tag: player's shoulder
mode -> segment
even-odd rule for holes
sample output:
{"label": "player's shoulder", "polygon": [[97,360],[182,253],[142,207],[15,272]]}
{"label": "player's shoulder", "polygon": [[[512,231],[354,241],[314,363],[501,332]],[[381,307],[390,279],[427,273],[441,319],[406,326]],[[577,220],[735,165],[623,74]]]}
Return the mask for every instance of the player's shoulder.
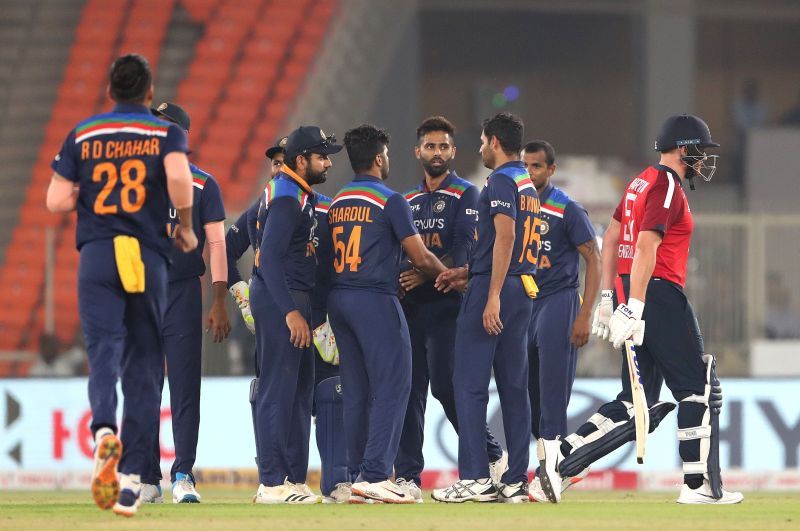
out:
{"label": "player's shoulder", "polygon": [[316,193],[316,202],[315,211],[321,213],[327,213],[330,207],[333,198],[320,193]]}
{"label": "player's shoulder", "polygon": [[571,206],[575,203],[567,193],[557,187],[553,187],[546,199],[541,204],[541,212],[549,214],[561,218],[565,217],[565,213],[571,210]]}
{"label": "player's shoulder", "polygon": [[192,175],[193,185],[196,188],[202,190],[208,185],[213,186],[217,186],[216,180],[214,178],[211,174],[191,163],[190,164],[190,170]]}
{"label": "player's shoulder", "polygon": [[402,194],[388,187],[382,182],[378,182],[370,180],[353,180],[342,188],[333,199],[332,203],[347,200],[359,200],[366,201],[383,209],[394,197],[406,204],[406,202]]}
{"label": "player's shoulder", "polygon": [[402,196],[409,202],[410,202],[423,196],[424,192],[421,184],[417,184],[417,185],[401,193]]}
{"label": "player's shoulder", "polygon": [[516,188],[518,192],[523,192],[527,190],[535,191],[535,188],[526,169],[520,164],[505,164],[491,173],[489,183],[496,183],[501,182],[513,184]]}
{"label": "player's shoulder", "polygon": [[453,196],[460,199],[468,190],[476,189],[474,185],[468,181],[454,174],[448,185],[444,188],[440,188],[437,192],[447,195]]}

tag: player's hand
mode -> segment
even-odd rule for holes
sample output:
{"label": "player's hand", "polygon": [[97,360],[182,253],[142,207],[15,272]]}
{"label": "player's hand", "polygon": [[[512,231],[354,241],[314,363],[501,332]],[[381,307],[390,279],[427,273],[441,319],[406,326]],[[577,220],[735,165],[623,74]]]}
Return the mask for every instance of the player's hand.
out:
{"label": "player's hand", "polygon": [[290,332],[290,342],[297,348],[309,347],[311,343],[311,335],[310,328],[306,320],[298,310],[294,310],[286,314],[285,320]]}
{"label": "player's hand", "polygon": [[229,288],[229,291],[235,301],[239,307],[246,326],[251,333],[255,335],[255,328],[254,319],[250,310],[249,295],[249,285],[243,281],[239,281]]}
{"label": "player's hand", "polygon": [[457,268],[451,268],[440,273],[435,282],[436,289],[445,293],[455,290],[462,292],[466,290],[469,276],[467,267],[459,267]]}
{"label": "player's hand", "polygon": [[191,227],[185,227],[182,225],[178,225],[175,235],[175,243],[185,254],[192,251],[197,248],[198,242],[196,235]]}
{"label": "player's hand", "polygon": [[206,329],[212,333],[212,338],[215,343],[219,343],[223,341],[223,339],[227,338],[231,330],[231,325],[225,307],[224,302],[214,302],[211,307],[208,314],[206,326]]}
{"label": "player's hand", "polygon": [[571,336],[571,343],[577,348],[584,346],[588,341],[590,333],[590,322],[591,314],[583,315],[583,313],[579,313],[573,325]]}
{"label": "player's hand", "polygon": [[499,295],[495,296],[489,296],[483,314],[483,322],[484,328],[489,335],[498,335],[502,332],[503,326],[500,317],[500,300]]}
{"label": "player's hand", "polygon": [[428,279],[422,274],[414,269],[410,269],[401,273],[399,279],[401,287],[406,293],[423,284]]}
{"label": "player's hand", "polygon": [[591,333],[605,340],[609,338],[609,321],[614,310],[613,305],[613,290],[602,290],[600,301],[594,312],[594,317],[592,325]]}
{"label": "player's hand", "polygon": [[631,339],[634,345],[642,345],[644,336],[645,324],[642,317],[645,302],[632,298],[625,304],[620,304],[615,311],[609,321],[610,336],[609,339],[613,344],[616,349],[620,349],[627,339]]}

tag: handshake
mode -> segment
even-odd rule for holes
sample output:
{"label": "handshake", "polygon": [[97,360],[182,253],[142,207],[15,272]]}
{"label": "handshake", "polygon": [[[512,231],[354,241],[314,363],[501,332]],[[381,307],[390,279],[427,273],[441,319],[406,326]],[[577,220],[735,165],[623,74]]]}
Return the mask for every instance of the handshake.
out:
{"label": "handshake", "polygon": [[621,348],[626,340],[631,339],[634,345],[638,346],[643,343],[645,327],[645,322],[642,318],[644,306],[644,302],[637,299],[632,298],[625,303],[619,304],[615,311],[613,307],[613,290],[601,290],[601,300],[595,311],[592,328],[592,334],[610,341],[616,349]]}
{"label": "handshake", "polygon": [[[436,289],[445,293],[452,291],[464,292],[466,290],[469,276],[467,266],[448,269],[439,274],[433,283]],[[405,271],[400,274],[400,284],[403,291],[407,293],[427,281],[428,278],[421,272],[413,268]]]}

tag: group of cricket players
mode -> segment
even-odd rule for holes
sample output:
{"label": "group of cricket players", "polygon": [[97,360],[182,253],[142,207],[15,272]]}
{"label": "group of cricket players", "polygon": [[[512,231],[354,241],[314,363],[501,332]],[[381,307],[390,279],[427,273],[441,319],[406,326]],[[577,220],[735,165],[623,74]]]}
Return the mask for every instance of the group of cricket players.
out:
{"label": "group of cricket players", "polygon": [[[550,181],[557,168],[555,148],[544,140],[525,142],[522,119],[502,112],[482,122],[480,156],[488,175],[478,188],[451,169],[457,153],[455,126],[443,116],[430,116],[417,127],[414,154],[420,164],[419,184],[401,193],[390,188],[390,136],[385,130],[365,123],[346,132],[342,145],[316,125],[300,126],[265,151],[271,172],[257,201],[226,231],[220,188],[212,176],[189,162],[190,115],[176,103],[153,104],[152,74],[145,58],[132,54],[117,58],[110,69],[109,96],[116,104],[112,111],[82,120],[69,134],[55,160],[46,204],[52,212],[78,212],[79,306],[90,364],[89,393],[96,446],[92,490],[97,506],[131,517],[142,503],[163,501],[159,460],[159,406],[167,366],[176,457],[171,473],[173,502],[200,503],[193,473],[199,428],[200,368],[203,327],[219,342],[232,329],[225,308],[225,290],[231,293],[256,341],[255,377],[249,388],[259,482],[255,504],[375,503],[422,504],[423,436],[428,387],[458,435],[458,482],[430,493],[435,502],[559,503],[565,490],[586,476],[592,463],[635,438],[634,410],[627,358],[621,354],[622,391],[571,434],[567,430],[567,411],[579,350],[593,333],[621,350],[626,341],[635,346],[651,431],[677,406],[677,437],[684,475],[679,504],[725,504],[742,502],[742,494],[721,488],[718,417],[723,398],[713,355],[705,353],[695,314],[683,291],[693,221],[684,187],[698,176],[710,181],[717,159],[706,150],[717,147],[704,120],[685,114],[668,117],[654,142],[660,160],[629,182],[600,243],[585,209]],[[331,198],[316,191],[344,148],[354,177]],[[321,496],[306,485],[311,422],[322,462]],[[491,377],[501,402],[505,449],[486,424]],[[205,241],[215,299],[205,321],[201,315]],[[241,278],[237,262],[249,248],[255,253],[249,280]],[[121,378],[124,398],[122,422],[118,427],[116,385]],[[678,404],[658,401],[663,382]],[[532,435],[539,467],[529,475]],[[580,261],[585,262],[582,294],[579,281]]]}

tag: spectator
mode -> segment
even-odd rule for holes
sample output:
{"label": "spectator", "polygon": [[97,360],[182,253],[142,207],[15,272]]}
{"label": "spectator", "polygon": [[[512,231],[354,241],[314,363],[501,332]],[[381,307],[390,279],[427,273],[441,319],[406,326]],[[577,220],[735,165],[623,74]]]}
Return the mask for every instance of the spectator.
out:
{"label": "spectator", "polygon": [[783,125],[793,127],[800,127],[800,90],[798,93],[798,99],[794,106],[790,109],[781,117],[780,124]]}

